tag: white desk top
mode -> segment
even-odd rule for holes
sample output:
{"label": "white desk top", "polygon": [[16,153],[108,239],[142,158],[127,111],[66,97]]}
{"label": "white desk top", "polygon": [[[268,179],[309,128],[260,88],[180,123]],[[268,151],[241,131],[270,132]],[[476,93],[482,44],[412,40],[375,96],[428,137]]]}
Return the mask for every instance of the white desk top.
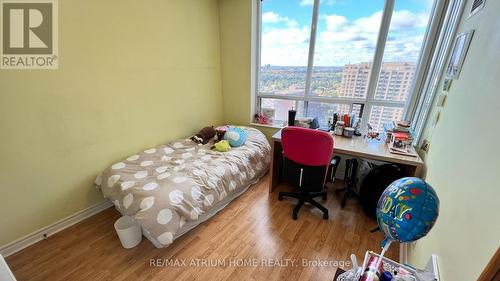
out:
{"label": "white desk top", "polygon": [[[413,166],[423,166],[423,161],[419,156],[413,157],[390,153],[388,146],[385,142],[372,139],[365,139],[362,137],[355,137],[349,138],[341,136],[334,136],[334,154],[344,154],[362,158],[370,159],[388,162],[397,163]],[[273,141],[281,142],[281,130],[276,133],[272,136]]]}

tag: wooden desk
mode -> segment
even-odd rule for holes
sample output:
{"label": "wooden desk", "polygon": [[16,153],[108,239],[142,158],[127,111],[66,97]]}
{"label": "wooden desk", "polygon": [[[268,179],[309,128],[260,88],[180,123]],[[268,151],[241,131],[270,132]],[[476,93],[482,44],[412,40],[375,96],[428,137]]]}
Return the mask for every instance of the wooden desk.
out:
{"label": "wooden desk", "polygon": [[[400,164],[406,168],[409,175],[419,177],[423,166],[423,161],[419,156],[413,157],[390,153],[386,142],[366,139],[359,137],[348,138],[340,136],[334,136],[334,154],[338,154],[347,155],[360,158],[368,159]],[[269,192],[272,192],[279,182],[279,173],[282,161],[281,130],[272,136],[272,152],[271,173],[272,177],[269,188]]]}

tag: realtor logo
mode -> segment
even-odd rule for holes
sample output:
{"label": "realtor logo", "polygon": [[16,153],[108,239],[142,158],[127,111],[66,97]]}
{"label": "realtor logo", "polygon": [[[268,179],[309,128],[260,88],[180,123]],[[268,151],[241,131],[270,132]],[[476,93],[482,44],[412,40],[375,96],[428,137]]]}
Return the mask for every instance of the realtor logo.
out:
{"label": "realtor logo", "polygon": [[24,1],[20,0],[0,0],[1,30],[1,35],[0,68],[5,69],[58,69],[57,29],[57,0]]}

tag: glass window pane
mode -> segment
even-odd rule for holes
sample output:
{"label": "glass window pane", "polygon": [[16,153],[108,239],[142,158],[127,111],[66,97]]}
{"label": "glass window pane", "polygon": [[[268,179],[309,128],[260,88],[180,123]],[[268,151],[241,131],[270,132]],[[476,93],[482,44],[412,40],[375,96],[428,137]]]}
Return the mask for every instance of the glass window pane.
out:
{"label": "glass window pane", "polygon": [[314,63],[311,88],[311,95],[316,96],[358,98],[366,98],[366,96],[371,68],[371,63],[373,59],[385,1],[381,0],[364,1],[350,0],[342,1],[321,1],[315,50]]}
{"label": "glass window pane", "polygon": [[305,111],[304,102],[302,101],[297,101],[297,105],[295,109],[296,109],[297,113],[296,114],[297,117],[301,117],[305,116]]}
{"label": "glass window pane", "polygon": [[327,125],[329,120],[333,119],[333,113],[346,114],[350,113],[350,104],[335,104],[315,102],[308,102],[308,117],[313,117],[313,118],[317,117],[320,125],[323,126]]}
{"label": "glass window pane", "polygon": [[374,131],[383,131],[383,125],[391,121],[397,121],[402,120],[403,114],[403,108],[401,107],[374,106],[373,106],[370,113],[369,123],[373,128]]}
{"label": "glass window pane", "polygon": [[274,109],[273,124],[280,126],[287,122],[288,118],[288,110],[297,109],[296,101],[292,100],[261,98],[261,113],[267,109]]}
{"label": "glass window pane", "polygon": [[356,103],[355,103],[352,105],[351,114],[355,114],[357,117],[361,117],[364,106],[364,104]]}
{"label": "glass window pane", "polygon": [[424,36],[428,23],[433,1],[414,1],[396,0],[383,57],[381,70],[374,98],[378,100],[399,101],[405,102],[409,96],[411,85],[415,76],[416,66],[420,53]]}
{"label": "glass window pane", "polygon": [[305,84],[307,68],[310,36],[310,27],[312,18],[313,6],[308,4],[304,5],[304,1],[298,0],[267,0],[262,2],[261,41],[261,64],[259,84],[259,93],[271,94],[302,96],[305,92]]}

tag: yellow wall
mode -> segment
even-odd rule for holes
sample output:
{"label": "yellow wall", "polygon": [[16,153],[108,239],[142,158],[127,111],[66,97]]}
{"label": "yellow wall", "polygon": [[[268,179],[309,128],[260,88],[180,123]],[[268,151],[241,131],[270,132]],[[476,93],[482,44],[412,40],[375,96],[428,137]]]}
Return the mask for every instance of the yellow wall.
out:
{"label": "yellow wall", "polygon": [[59,0],[59,45],[60,55],[59,70],[15,71],[0,70],[0,156],[0,246],[76,212],[103,201],[103,197],[91,186],[96,174],[110,164],[129,154],[196,132],[204,125],[222,123],[222,109],[218,4],[216,0],[139,1],[123,0],[106,1],[94,0]]}
{"label": "yellow wall", "polygon": [[[252,21],[252,12],[255,12],[252,5],[252,0],[219,0],[221,47],[222,82],[224,122],[230,124],[249,125],[251,118],[251,114],[254,101],[251,96],[252,92],[252,79],[251,75],[252,61],[252,42]],[[270,139],[277,129],[255,126],[260,130]]]}
{"label": "yellow wall", "polygon": [[224,98],[223,103],[224,121],[235,124],[242,125],[248,124],[250,119],[251,79],[251,62],[250,58],[251,54],[251,24],[252,0],[219,0],[221,44],[221,59],[223,83],[222,88]]}
{"label": "yellow wall", "polygon": [[428,236],[420,240],[410,252],[410,261],[422,267],[432,253],[439,254],[443,280],[476,280],[479,275],[500,244],[500,212],[499,208],[500,188],[498,177],[500,169],[500,153],[498,149],[500,110],[500,62],[500,19],[497,14],[500,9],[500,1],[487,1],[484,9],[473,17],[466,20],[472,1],[468,1],[458,32],[475,29],[475,33],[459,79],[453,82],[439,121],[435,127],[429,124],[425,135],[431,142],[430,150],[426,158],[427,171],[426,180],[436,189],[441,201],[440,216],[437,223]]}

